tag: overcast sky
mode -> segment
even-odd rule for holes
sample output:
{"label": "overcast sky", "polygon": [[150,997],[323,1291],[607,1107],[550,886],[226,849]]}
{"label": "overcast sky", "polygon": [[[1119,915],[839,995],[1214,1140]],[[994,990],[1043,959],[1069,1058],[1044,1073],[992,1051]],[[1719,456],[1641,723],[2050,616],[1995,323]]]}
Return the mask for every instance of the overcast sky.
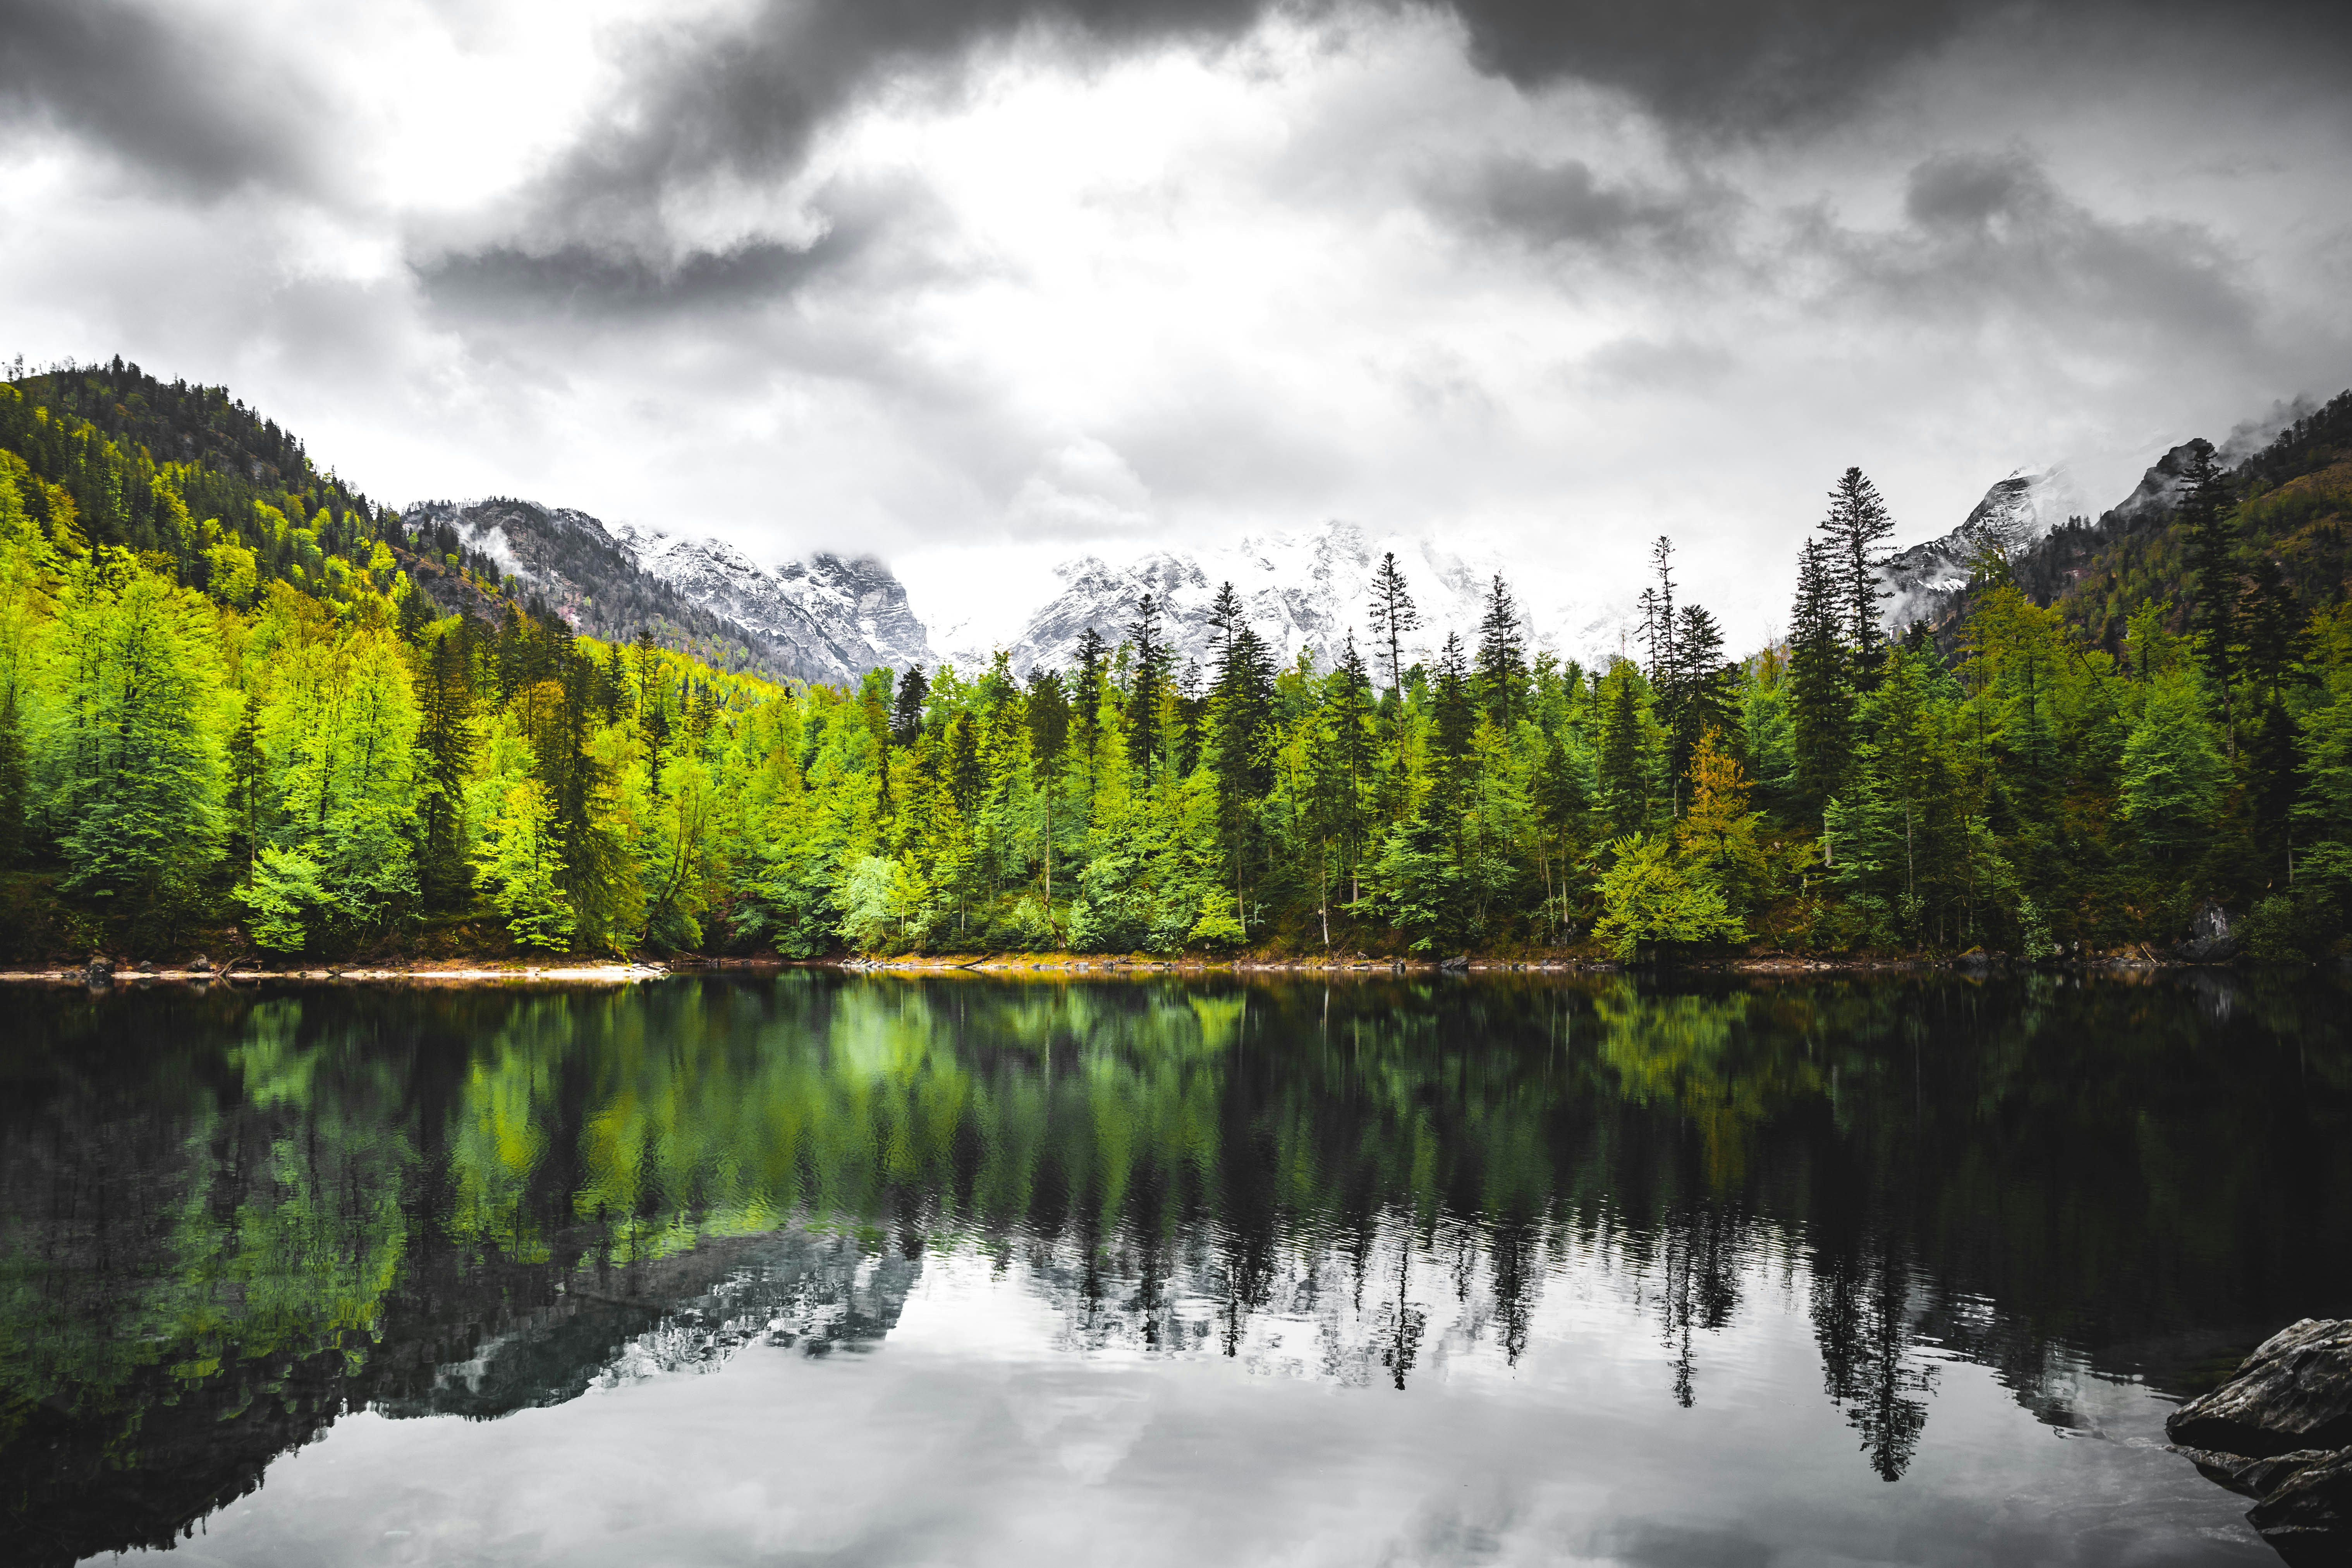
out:
{"label": "overcast sky", "polygon": [[506,493],[733,541],[764,560],[816,548],[876,552],[901,570],[932,623],[1028,608],[1051,561],[1343,520],[1502,550],[1538,605],[1631,595],[1649,536],[1675,536],[1688,592],[1717,605],[1744,642],[1778,625],[1798,541],[1846,464],[1877,479],[1909,541],[1946,531],[2009,469],[2063,462],[2091,510],[2114,503],[2164,447],[2352,384],[2352,12],[2339,5],[1980,5],[1808,0],[1270,5],[1248,0],[731,0],[660,7],[576,1],[0,0],[0,354],[135,360],[157,374],[225,383],[380,500]]}

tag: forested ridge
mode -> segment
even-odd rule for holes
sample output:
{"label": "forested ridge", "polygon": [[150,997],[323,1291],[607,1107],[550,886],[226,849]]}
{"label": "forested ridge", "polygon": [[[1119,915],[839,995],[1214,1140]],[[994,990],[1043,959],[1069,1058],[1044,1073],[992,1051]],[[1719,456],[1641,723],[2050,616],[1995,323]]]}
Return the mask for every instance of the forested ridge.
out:
{"label": "forested ridge", "polygon": [[2315,956],[2341,943],[2352,879],[2352,616],[2342,583],[2352,398],[2341,398],[2234,471],[2192,443],[2177,513],[2126,537],[2062,538],[2013,562],[1988,555],[1948,626],[1886,641],[1874,571],[1895,524],[1860,469],[1841,476],[1798,563],[1786,637],[1743,659],[1675,585],[1671,542],[1658,541],[1640,656],[1591,669],[1535,651],[1507,583],[1495,579],[1480,635],[1419,658],[1412,585],[1389,560],[1368,610],[1372,637],[1328,667],[1279,662],[1225,590],[1211,668],[1176,670],[1150,600],[1116,642],[1093,634],[1066,670],[871,671],[855,690],[731,674],[648,641],[602,642],[314,468],[298,442],[217,389],[161,384],[120,363],[22,376],[0,390],[0,850],[14,957],[257,948],[320,957],[505,952],[1143,952],[1638,953],[1655,942],[1839,952],[2103,951],[2178,943],[2201,900],[2228,905],[2257,956]]}

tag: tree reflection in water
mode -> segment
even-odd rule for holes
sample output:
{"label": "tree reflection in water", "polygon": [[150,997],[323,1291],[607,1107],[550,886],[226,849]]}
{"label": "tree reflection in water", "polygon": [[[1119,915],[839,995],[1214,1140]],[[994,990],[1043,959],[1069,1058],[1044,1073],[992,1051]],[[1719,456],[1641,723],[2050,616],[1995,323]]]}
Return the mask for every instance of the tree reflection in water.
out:
{"label": "tree reflection in water", "polygon": [[2086,1367],[2175,1383],[2289,1317],[2341,1303],[2348,1266],[2309,1237],[2345,1234],[2352,1177],[2340,984],[1894,981],[1651,989],[1624,981],[1351,984],[930,982],[796,973],[757,983],[681,981],[630,992],[300,990],[24,997],[5,1063],[0,1235],[0,1557],[39,1563],[173,1539],[349,1409],[489,1417],[656,1370],[709,1367],[753,1339],[823,1352],[880,1342],[931,1259],[972,1257],[1055,1305],[1067,1351],[1231,1357],[1267,1373],[1402,1390],[1468,1356],[1516,1368],[1547,1335],[1547,1292],[1621,1301],[1629,1322],[1654,1321],[1674,1404],[1706,1403],[1708,1344],[1761,1293],[1806,1302],[1825,1386],[1879,1477],[1899,1479],[1925,1438],[1941,1357],[1984,1362],[2043,1420],[2067,1425],[2070,1382]]}

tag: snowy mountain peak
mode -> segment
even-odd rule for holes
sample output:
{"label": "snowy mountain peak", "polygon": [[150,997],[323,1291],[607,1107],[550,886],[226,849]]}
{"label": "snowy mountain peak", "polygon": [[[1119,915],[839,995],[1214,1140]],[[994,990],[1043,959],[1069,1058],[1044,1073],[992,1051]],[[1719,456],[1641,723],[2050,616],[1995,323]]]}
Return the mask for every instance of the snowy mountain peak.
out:
{"label": "snowy mountain peak", "polygon": [[1890,634],[1899,635],[1916,620],[1934,615],[1944,595],[1968,583],[1979,559],[1989,551],[2011,556],[2044,537],[2081,510],[2076,491],[2063,467],[2018,468],[1992,485],[1957,529],[1897,552],[1879,571],[1880,583],[1889,592],[1881,615]]}
{"label": "snowy mountain peak", "polygon": [[686,636],[713,661],[805,679],[852,684],[877,664],[902,668],[932,658],[924,626],[911,613],[903,586],[885,564],[869,557],[848,561],[825,553],[765,569],[731,543],[639,524],[606,525],[585,512],[513,500],[420,503],[404,514],[408,526],[446,529],[453,542],[490,559],[583,631],[624,639],[656,625]]}
{"label": "snowy mountain peak", "polygon": [[[1149,552],[1121,563],[1090,553],[1062,562],[1054,569],[1059,590],[1004,647],[1016,672],[1070,666],[1088,627],[1114,645],[1124,639],[1146,594],[1153,596],[1180,670],[1189,661],[1208,665],[1214,644],[1208,611],[1222,584],[1232,582],[1250,625],[1284,663],[1307,649],[1327,669],[1340,657],[1350,633],[1369,663],[1373,658],[1367,616],[1372,579],[1384,553],[1395,553],[1423,623],[1402,649],[1407,663],[1430,658],[1450,632],[1473,644],[1494,574],[1510,575],[1498,557],[1455,555],[1426,539],[1401,535],[1374,539],[1355,524],[1335,520],[1313,528],[1244,537],[1228,546]],[[1559,614],[1529,614],[1533,643],[1588,658],[1615,651],[1622,616],[1574,609]],[[961,668],[985,668],[994,648],[950,633],[949,656]]]}

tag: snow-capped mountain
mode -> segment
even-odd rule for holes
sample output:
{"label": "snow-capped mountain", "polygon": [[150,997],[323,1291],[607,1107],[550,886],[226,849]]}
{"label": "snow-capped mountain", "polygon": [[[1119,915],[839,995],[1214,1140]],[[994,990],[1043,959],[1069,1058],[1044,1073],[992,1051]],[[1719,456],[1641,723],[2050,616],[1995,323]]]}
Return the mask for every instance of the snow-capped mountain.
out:
{"label": "snow-capped mountain", "polygon": [[902,668],[931,658],[925,629],[909,609],[904,587],[882,563],[867,558],[846,562],[828,553],[765,569],[724,542],[626,524],[612,529],[585,512],[504,499],[466,503],[441,501],[415,504],[403,514],[403,526],[427,555],[456,547],[488,557],[583,633],[620,641],[647,631],[664,645],[687,647],[723,668],[755,670],[773,677],[851,684],[878,664]]}
{"label": "snow-capped mountain", "polygon": [[[1081,637],[1090,626],[1114,646],[1124,639],[1147,593],[1155,598],[1180,672],[1190,660],[1205,668],[1213,658],[1210,607],[1222,584],[1233,583],[1252,626],[1284,663],[1307,649],[1323,668],[1336,662],[1350,632],[1369,666],[1376,662],[1367,616],[1372,580],[1384,553],[1395,553],[1423,623],[1402,649],[1406,662],[1429,658],[1451,632],[1474,646],[1494,574],[1513,576],[1497,558],[1458,556],[1426,540],[1398,536],[1374,540],[1352,523],[1331,521],[1311,529],[1243,539],[1233,546],[1152,552],[1121,564],[1087,554],[1055,567],[1059,589],[1004,647],[1015,673],[1074,665]],[[1534,614],[1522,600],[1532,645],[1582,658],[1617,649],[1620,616],[1594,613]],[[940,637],[947,656],[961,668],[985,668],[995,649],[958,631]]]}
{"label": "snow-capped mountain", "polygon": [[2019,468],[1991,486],[1966,519],[1952,531],[1898,552],[1879,571],[1880,583],[1889,595],[1881,609],[1884,625],[1896,636],[1918,619],[1935,617],[1945,594],[1966,584],[1979,557],[1990,552],[2011,557],[2046,536],[2079,510],[2074,488],[2063,468]]}
{"label": "snow-capped mountain", "polygon": [[901,669],[933,659],[925,626],[912,613],[904,586],[884,563],[871,556],[845,561],[828,552],[764,569],[735,547],[719,541],[688,537],[625,522],[612,530],[613,537],[635,553],[644,569],[691,601],[747,628],[791,645],[811,664],[829,666],[835,673],[809,678],[855,681],[866,670],[881,665]]}

